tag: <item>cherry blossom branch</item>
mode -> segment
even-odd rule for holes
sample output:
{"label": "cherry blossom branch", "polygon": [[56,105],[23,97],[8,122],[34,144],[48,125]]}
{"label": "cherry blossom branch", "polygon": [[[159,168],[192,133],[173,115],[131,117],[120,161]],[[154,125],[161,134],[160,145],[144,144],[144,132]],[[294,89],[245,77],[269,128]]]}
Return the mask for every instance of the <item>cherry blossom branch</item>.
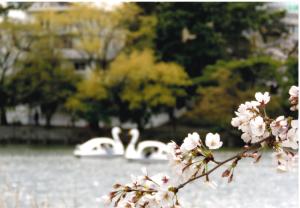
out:
{"label": "cherry blossom branch", "polygon": [[244,157],[243,155],[248,152],[254,150],[255,150],[261,147],[261,143],[265,142],[273,138],[269,137],[255,143],[249,147],[247,147],[244,151],[240,152],[237,154],[221,162],[216,161],[213,159],[212,161],[218,164],[213,168],[207,172],[204,173],[200,175],[193,178],[192,178],[176,187],[175,186],[176,192],[184,187],[188,184],[202,177],[207,176],[216,170],[221,167],[225,164],[235,159],[240,159]]}
{"label": "cherry blossom branch", "polygon": [[[280,116],[275,119],[269,118],[266,111],[266,105],[270,100],[269,92],[263,93],[255,93],[256,100],[241,104],[235,113],[236,115],[231,122],[232,126],[236,127],[242,131],[241,139],[247,144],[242,151],[222,161],[215,160],[213,150],[219,149],[223,144],[218,133],[208,133],[205,139],[205,143],[200,139],[200,135],[196,132],[189,134],[184,140],[181,146],[177,145],[175,142],[171,142],[167,145],[168,149],[168,160],[173,168],[176,178],[171,178],[165,174],[161,173],[153,176],[149,176],[147,171],[143,170],[143,176],[132,177],[133,182],[125,185],[117,184],[113,186],[114,190],[107,196],[103,198],[107,203],[115,202],[113,207],[122,208],[151,208],[155,207],[164,208],[181,208],[177,193],[188,184],[200,178],[205,177],[206,182],[213,184],[209,179],[209,175],[232,160],[231,165],[222,173],[222,177],[228,177],[228,182],[233,181],[233,173],[239,161],[243,158],[254,158],[257,163],[262,155],[259,151],[261,147],[266,146],[270,147],[274,152],[273,154],[277,162],[277,170],[282,171],[287,171],[291,169],[297,155],[291,149],[298,150],[298,120],[294,120],[290,117]],[[292,86],[289,91],[290,96],[291,110],[295,112],[298,108],[298,87]],[[210,163],[216,164],[211,169],[207,168]]]}

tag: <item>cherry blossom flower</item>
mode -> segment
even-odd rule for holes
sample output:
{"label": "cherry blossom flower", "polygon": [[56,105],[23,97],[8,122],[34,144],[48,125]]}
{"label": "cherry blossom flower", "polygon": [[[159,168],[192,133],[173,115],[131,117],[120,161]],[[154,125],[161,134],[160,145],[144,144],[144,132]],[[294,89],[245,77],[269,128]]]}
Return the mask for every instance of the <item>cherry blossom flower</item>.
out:
{"label": "cherry blossom flower", "polygon": [[277,163],[277,170],[280,172],[286,172],[292,170],[293,167],[295,163],[295,156],[290,153],[285,151],[281,149],[280,150],[274,153],[275,158]]}
{"label": "cherry blossom flower", "polygon": [[174,196],[174,193],[167,190],[159,190],[155,195],[155,197],[156,201],[160,202],[161,207],[165,208],[169,208],[173,206],[174,204],[173,200]]}
{"label": "cherry blossom flower", "polygon": [[208,187],[213,189],[217,189],[218,185],[215,181],[208,180],[210,181],[205,181],[204,184]]}
{"label": "cherry blossom flower", "polygon": [[105,195],[100,198],[102,199],[100,199],[104,206],[107,206],[105,207],[109,206],[110,202],[111,204],[112,198],[110,196],[106,195]]}
{"label": "cherry blossom flower", "polygon": [[299,88],[297,86],[293,86],[289,89],[289,94],[290,96],[289,100],[291,104],[292,105],[290,109],[291,111],[295,111],[298,110],[298,102]]}
{"label": "cherry blossom flower", "polygon": [[220,136],[217,132],[216,134],[208,133],[206,136],[205,142],[206,146],[210,149],[218,149],[222,146],[223,142],[221,141],[220,140]]}
{"label": "cherry blossom flower", "polygon": [[275,119],[277,120],[272,121],[270,125],[271,129],[273,135],[277,137],[277,136],[282,135],[282,134],[287,132],[288,128],[288,123],[284,116],[280,116]]}
{"label": "cherry blossom flower", "polygon": [[[257,130],[260,130],[257,125],[260,121],[259,117],[257,121],[251,121],[254,119],[259,115],[259,109],[256,107],[260,104],[256,101],[250,101],[240,105],[238,109],[235,113],[238,117],[233,118],[231,122],[232,126],[236,127],[243,132],[242,136],[240,137],[247,143],[254,142],[260,139],[258,137],[263,135],[265,133]],[[259,134],[254,135],[252,131],[252,129],[253,131]],[[252,123],[252,127],[251,129],[251,125]],[[263,126],[264,125],[260,126],[263,127]]]}
{"label": "cherry blossom flower", "polygon": [[282,144],[283,147],[289,147],[293,149],[298,149],[298,120],[295,120],[291,121],[291,128],[288,130],[286,140],[283,141]]}
{"label": "cherry blossom flower", "polygon": [[252,138],[250,134],[246,132],[242,134],[241,137],[245,143],[250,143]]}
{"label": "cherry blossom flower", "polygon": [[168,153],[167,155],[170,162],[175,162],[175,164],[181,161],[183,156],[182,157],[182,153],[179,146],[173,141],[167,144],[167,153]]}
{"label": "cherry blossom flower", "polygon": [[266,127],[266,125],[262,117],[261,116],[257,116],[256,118],[250,121],[250,125],[251,131],[254,136],[261,136],[265,133]]}
{"label": "cherry blossom flower", "polygon": [[156,199],[155,195],[148,195],[150,194],[146,195],[139,200],[139,207],[151,208],[152,207],[159,207],[160,205],[160,204]]}
{"label": "cherry blossom flower", "polygon": [[130,201],[124,200],[123,200],[118,204],[117,208],[135,208],[136,207],[134,203]]}
{"label": "cherry blossom flower", "polygon": [[270,97],[269,92],[265,92],[263,95],[261,92],[257,92],[255,95],[256,100],[261,104],[259,105],[265,105],[270,101]]}
{"label": "cherry blossom flower", "polygon": [[192,161],[189,163],[184,163],[180,166],[176,166],[179,168],[176,170],[175,169],[175,173],[177,173],[177,180],[173,182],[175,183],[173,184],[179,184],[184,182],[188,180],[192,177],[198,172],[202,173],[201,172],[201,170],[204,168],[202,167],[197,168],[197,164],[191,164],[195,162],[196,161]]}
{"label": "cherry blossom flower", "polygon": [[289,90],[289,95],[293,97],[298,97],[298,95],[299,91],[297,90],[299,90],[297,86],[292,86]]}
{"label": "cherry blossom flower", "polygon": [[200,141],[200,137],[198,133],[194,132],[195,133],[189,134],[188,135],[184,140],[183,144],[182,144],[180,149],[181,149],[182,152],[186,152],[190,151],[194,149],[198,146],[201,146]]}
{"label": "cherry blossom flower", "polygon": [[157,190],[157,191],[154,196],[154,199],[158,202],[161,207],[165,208],[169,208],[173,206],[174,204],[174,196],[175,196],[174,192],[173,192],[169,190],[172,185],[171,181],[169,176],[165,174],[158,174],[150,178],[153,181],[158,185]]}
{"label": "cherry blossom flower", "polygon": [[240,105],[238,109],[235,113],[238,116],[234,118],[233,118],[231,123],[234,127],[238,127],[244,123],[246,123],[250,121],[256,114],[255,112],[259,112],[259,109],[256,107],[260,104],[259,103],[255,101],[250,101],[252,102],[247,102],[243,104]]}

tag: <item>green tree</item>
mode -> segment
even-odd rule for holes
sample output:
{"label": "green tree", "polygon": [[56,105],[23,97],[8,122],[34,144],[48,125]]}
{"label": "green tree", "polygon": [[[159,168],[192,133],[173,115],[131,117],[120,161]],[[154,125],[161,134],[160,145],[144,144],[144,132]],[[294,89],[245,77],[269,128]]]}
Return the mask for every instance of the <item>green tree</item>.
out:
{"label": "green tree", "polygon": [[76,84],[79,79],[78,75],[76,75],[73,68],[69,65],[67,61],[63,60],[61,55],[58,50],[53,49],[59,44],[50,36],[44,36],[34,43],[31,48],[30,52],[26,53],[26,57],[19,62],[19,69],[13,76],[10,83],[12,89],[15,96],[15,104],[28,104],[32,107],[36,106],[40,106],[43,114],[45,115],[47,127],[51,125],[51,119],[54,113],[64,104],[68,97],[74,93],[76,89]]}
{"label": "green tree", "polygon": [[[233,58],[244,58],[250,55],[253,51],[252,37],[251,34],[255,31],[259,32],[266,41],[268,36],[281,35],[285,29],[280,21],[284,15],[284,12],[270,11],[261,3],[177,3],[165,3],[156,3],[157,6],[153,8],[146,3],[140,5],[149,13],[153,12],[157,17],[157,26],[155,43],[158,57],[165,61],[174,61],[185,67],[191,77],[196,77],[202,74],[202,70],[206,65],[213,64],[220,59]],[[183,32],[185,28],[188,32],[196,37],[183,41]]]}
{"label": "green tree", "polygon": [[[207,66],[202,77],[195,80],[198,85],[197,91],[199,95],[199,97],[191,111],[187,113],[187,119],[195,125],[214,129],[220,131],[225,131],[229,132],[231,119],[234,114],[233,109],[237,109],[238,105],[244,101],[249,100],[253,100],[253,94],[258,91],[264,92],[267,91],[273,94],[268,113],[272,114],[279,111],[282,111],[281,104],[281,100],[279,95],[281,79],[282,76],[279,70],[283,63],[279,62],[268,57],[253,57],[244,60],[220,61],[213,65]],[[227,142],[234,142],[231,137]]]}
{"label": "green tree", "polygon": [[291,112],[290,109],[290,102],[288,101],[289,97],[288,91],[291,86],[294,85],[298,86],[299,85],[298,80],[298,59],[296,58],[290,57],[286,62],[281,68],[281,72],[280,87],[281,87],[279,93],[282,98],[282,105],[284,109],[286,115],[296,116],[296,112]]}
{"label": "green tree", "polygon": [[16,22],[14,22],[6,18],[0,23],[0,125],[7,125],[6,111],[8,106],[12,105],[12,99],[14,95],[10,93],[9,85],[8,85],[10,77],[14,72],[16,67],[16,64],[24,52],[28,51],[34,39],[34,35],[27,35],[37,28],[34,25],[30,23],[26,25]]}

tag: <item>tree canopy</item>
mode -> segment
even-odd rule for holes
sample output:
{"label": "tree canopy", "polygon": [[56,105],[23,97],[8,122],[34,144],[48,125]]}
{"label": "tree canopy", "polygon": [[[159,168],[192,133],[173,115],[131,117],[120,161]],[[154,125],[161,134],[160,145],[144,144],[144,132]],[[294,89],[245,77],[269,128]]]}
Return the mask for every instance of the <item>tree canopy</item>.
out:
{"label": "tree canopy", "polygon": [[256,92],[269,92],[273,95],[272,100],[269,105],[269,109],[268,113],[270,116],[279,112],[284,112],[281,92],[283,80],[283,73],[279,69],[286,64],[286,63],[275,60],[269,57],[251,57],[245,60],[221,61],[214,65],[207,66],[204,70],[203,76],[195,81],[198,83],[198,87],[197,91],[199,95],[192,110],[187,113],[188,122],[203,126],[209,128],[213,128],[217,126],[217,130],[226,130],[231,129],[230,121],[234,113],[233,109],[237,109],[239,103],[253,98],[253,94]]}
{"label": "tree canopy", "polygon": [[[187,96],[185,89],[190,83],[189,77],[180,66],[174,63],[170,63],[156,62],[152,51],[146,50],[144,51],[135,51],[129,54],[122,54],[113,62],[107,71],[94,72],[78,85],[79,93],[76,97],[84,103],[90,104],[95,102],[102,103],[110,103],[110,114],[119,118],[122,122],[127,121],[131,121],[136,122],[142,129],[147,123],[151,114],[160,112],[165,108],[176,108],[178,99]],[[100,121],[105,116],[104,109],[93,109],[103,113],[99,118],[99,114],[94,114]],[[76,105],[81,112],[90,109],[87,107],[82,109],[82,105]]]}
{"label": "tree canopy", "polygon": [[[218,59],[239,58],[244,58],[250,55],[253,51],[253,46],[249,37],[252,31],[258,31],[265,39],[269,36],[282,34],[285,30],[281,20],[284,15],[283,11],[273,11],[267,10],[263,3],[217,3],[204,2],[183,3],[165,2],[163,3],[140,3],[139,5],[144,8],[146,13],[155,14],[157,17],[157,21],[155,47],[158,57],[165,61],[174,61],[184,66],[191,77],[195,77],[201,75],[204,67],[210,64],[214,64]],[[183,32],[184,28],[188,31],[187,36],[195,35],[195,37],[186,41],[182,41]]]}
{"label": "tree canopy", "polygon": [[63,60],[59,51],[52,50],[54,42],[47,38],[42,38],[34,44],[33,43],[31,51],[26,54],[26,58],[19,61],[19,64],[22,68],[12,75],[10,87],[15,95],[14,99],[16,104],[28,104],[32,107],[39,105],[46,118],[47,125],[50,125],[51,118],[57,109],[62,106],[69,96],[75,92],[76,84],[79,79],[78,75],[76,75],[72,66]]}
{"label": "tree canopy", "polygon": [[[143,129],[149,122],[151,116],[167,112],[171,122],[176,120],[175,111],[183,107],[188,111],[185,120],[198,126],[209,127],[214,123],[220,128],[229,128],[225,125],[233,113],[227,110],[237,108],[236,103],[249,98],[255,90],[266,90],[281,97],[289,85],[296,83],[298,61],[291,57],[286,61],[275,60],[262,51],[265,44],[286,34],[286,25],[281,21],[285,12],[268,9],[264,3],[223,3],[199,2],[189,3],[167,2],[161,3],[139,2],[137,3],[124,3],[112,10],[97,8],[85,3],[70,3],[65,11],[59,12],[53,10],[31,13],[32,22],[14,22],[6,18],[0,23],[0,106],[1,125],[5,123],[5,112],[8,107],[24,103],[32,107],[40,106],[50,125],[51,116],[58,110],[64,110],[71,114],[73,120],[83,118],[93,127],[98,127],[99,121],[108,124],[112,118],[118,117],[121,122],[132,121]],[[85,70],[77,71],[77,62],[83,65]],[[284,103],[284,110],[288,110],[288,103]],[[275,104],[270,110],[279,110]]]}

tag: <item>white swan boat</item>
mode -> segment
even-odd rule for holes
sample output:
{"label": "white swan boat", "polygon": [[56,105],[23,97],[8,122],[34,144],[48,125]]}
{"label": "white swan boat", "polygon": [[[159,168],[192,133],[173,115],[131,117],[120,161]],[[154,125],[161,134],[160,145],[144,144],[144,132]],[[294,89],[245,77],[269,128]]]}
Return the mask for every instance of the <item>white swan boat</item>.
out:
{"label": "white swan boat", "polygon": [[131,136],[131,140],[126,149],[125,154],[125,158],[129,160],[150,161],[163,161],[167,160],[167,145],[161,142],[152,140],[144,141],[139,143],[136,149],[136,146],[135,148],[137,142],[139,138],[139,131],[136,129],[131,129],[129,133]]}
{"label": "white swan boat", "polygon": [[75,150],[74,150],[73,154],[78,157],[91,156],[98,156],[107,157],[120,156],[124,155],[124,147],[119,136],[121,129],[118,127],[114,127],[112,130],[112,138],[105,137],[101,137],[93,138],[84,143],[80,145],[77,145]]}

